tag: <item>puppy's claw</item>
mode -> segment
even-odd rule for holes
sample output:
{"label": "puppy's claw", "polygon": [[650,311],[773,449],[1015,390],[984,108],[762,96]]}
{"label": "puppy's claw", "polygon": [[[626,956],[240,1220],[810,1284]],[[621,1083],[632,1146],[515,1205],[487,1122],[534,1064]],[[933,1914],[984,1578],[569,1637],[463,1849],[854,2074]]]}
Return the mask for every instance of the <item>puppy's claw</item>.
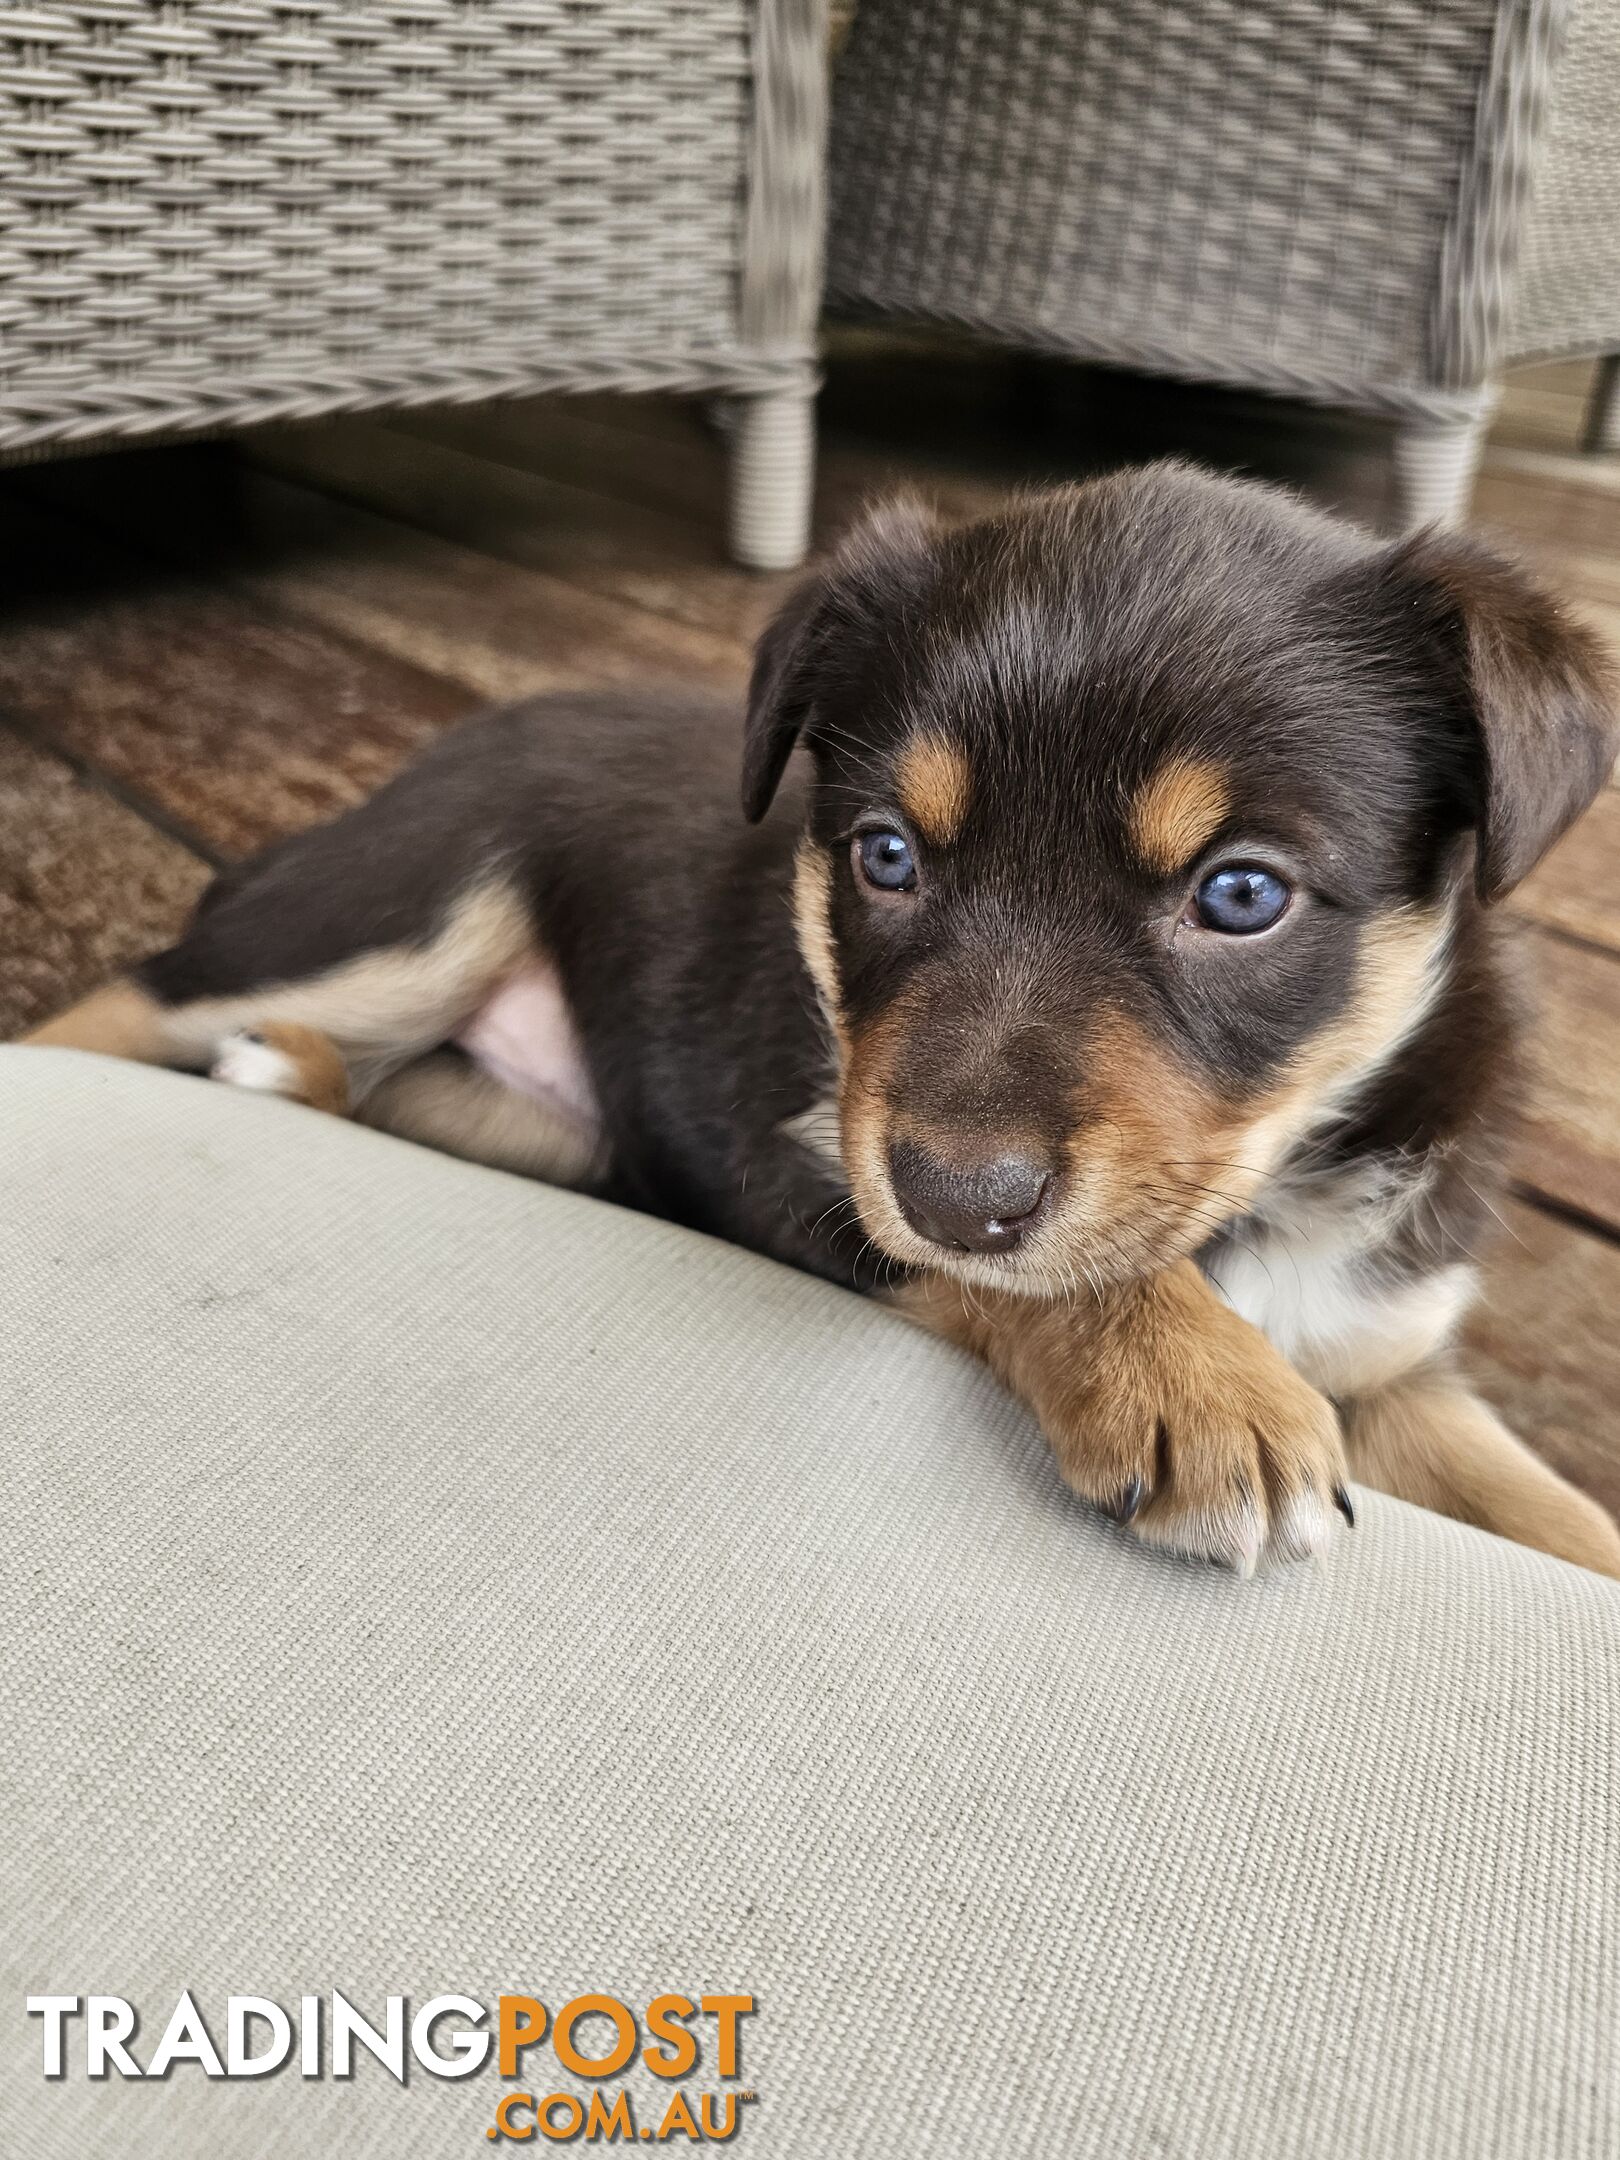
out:
{"label": "puppy's claw", "polygon": [[1357,1520],[1352,1500],[1346,1487],[1342,1483],[1334,1487],[1334,1500],[1336,1506],[1350,1528],[1355,1528]]}
{"label": "puppy's claw", "polygon": [[1131,1522],[1139,1512],[1145,1496],[1145,1486],[1141,1477],[1133,1475],[1111,1502],[1102,1503],[1102,1512],[1115,1521],[1124,1524]]}

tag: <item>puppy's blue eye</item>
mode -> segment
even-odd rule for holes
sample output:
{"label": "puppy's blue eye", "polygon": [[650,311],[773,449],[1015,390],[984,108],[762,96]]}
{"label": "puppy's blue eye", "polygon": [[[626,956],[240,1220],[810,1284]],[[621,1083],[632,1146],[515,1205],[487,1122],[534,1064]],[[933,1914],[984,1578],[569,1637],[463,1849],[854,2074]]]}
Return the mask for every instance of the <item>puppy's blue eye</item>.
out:
{"label": "puppy's blue eye", "polygon": [[1226,934],[1248,935],[1268,928],[1280,918],[1291,899],[1290,888],[1274,873],[1254,866],[1231,866],[1216,870],[1201,883],[1194,898],[1197,918],[1206,928]]}
{"label": "puppy's blue eye", "polygon": [[892,830],[867,831],[856,838],[855,849],[861,873],[869,884],[883,891],[903,891],[913,889],[916,883],[916,870],[909,845],[902,835]]}

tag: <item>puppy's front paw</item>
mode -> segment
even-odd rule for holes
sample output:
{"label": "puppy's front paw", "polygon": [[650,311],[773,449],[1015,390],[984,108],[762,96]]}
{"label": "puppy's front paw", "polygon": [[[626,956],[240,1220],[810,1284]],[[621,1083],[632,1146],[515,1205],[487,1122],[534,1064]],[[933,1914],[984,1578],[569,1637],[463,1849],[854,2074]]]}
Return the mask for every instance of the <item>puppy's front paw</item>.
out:
{"label": "puppy's front paw", "polygon": [[1142,1285],[1098,1338],[1079,1350],[1060,1404],[1047,1406],[1047,1427],[1060,1467],[1074,1488],[1149,1542],[1251,1573],[1262,1554],[1281,1559],[1305,1558],[1327,1546],[1338,1513],[1351,1520],[1338,1418],[1331,1405],[1301,1378],[1258,1332],[1227,1309],[1188,1265]]}

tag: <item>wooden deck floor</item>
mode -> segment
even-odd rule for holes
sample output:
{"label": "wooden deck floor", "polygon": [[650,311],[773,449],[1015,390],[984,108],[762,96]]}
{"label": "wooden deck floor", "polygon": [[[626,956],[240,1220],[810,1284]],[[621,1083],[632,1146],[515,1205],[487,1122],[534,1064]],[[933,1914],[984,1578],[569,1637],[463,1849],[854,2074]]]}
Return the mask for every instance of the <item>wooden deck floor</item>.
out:
{"label": "wooden deck floor", "polygon": [[[215,865],[358,799],[422,744],[488,699],[572,685],[679,679],[741,688],[750,640],[788,581],[731,569],[720,550],[723,456],[700,411],[682,402],[583,399],[339,422],[262,433],[242,443],[19,468],[0,477],[8,602],[0,642],[0,1038],[171,935]],[[1620,790],[1612,788],[1517,899],[1545,998],[1544,1077],[1470,1350],[1484,1389],[1547,1457],[1620,1511]],[[817,529],[828,538],[869,493],[904,482],[962,514],[995,502],[1009,487],[1172,451],[1293,480],[1368,517],[1381,511],[1385,468],[1380,437],[1255,401],[851,332],[836,340],[824,405]],[[1574,454],[1585,370],[1553,367],[1520,378],[1503,410],[1477,496],[1477,518],[1531,547],[1620,650],[1620,464]]]}

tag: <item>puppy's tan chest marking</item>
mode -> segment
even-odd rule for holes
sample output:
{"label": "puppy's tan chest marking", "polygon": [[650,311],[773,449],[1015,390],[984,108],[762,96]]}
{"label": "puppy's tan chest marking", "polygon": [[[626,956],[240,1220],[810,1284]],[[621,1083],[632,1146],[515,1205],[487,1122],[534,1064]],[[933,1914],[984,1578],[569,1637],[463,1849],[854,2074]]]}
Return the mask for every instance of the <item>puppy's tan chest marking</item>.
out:
{"label": "puppy's tan chest marking", "polygon": [[1177,757],[1166,762],[1139,789],[1130,805],[1129,828],[1132,843],[1144,863],[1154,872],[1168,876],[1188,865],[1221,827],[1230,812],[1230,790],[1224,771],[1213,762]]}
{"label": "puppy's tan chest marking", "polygon": [[896,765],[896,781],[901,807],[926,840],[942,847],[958,837],[973,799],[973,774],[965,751],[936,734],[918,734],[903,747]]}
{"label": "puppy's tan chest marking", "polygon": [[1307,1380],[1333,1397],[1348,1398],[1367,1393],[1413,1369],[1447,1345],[1478,1288],[1474,1269],[1457,1263],[1414,1277],[1393,1273],[1381,1263],[1399,1223],[1422,1202],[1422,1177],[1375,1166],[1332,1183],[1319,1179],[1283,1184],[1204,1261],[1206,1275],[1228,1305],[1261,1331]]}

